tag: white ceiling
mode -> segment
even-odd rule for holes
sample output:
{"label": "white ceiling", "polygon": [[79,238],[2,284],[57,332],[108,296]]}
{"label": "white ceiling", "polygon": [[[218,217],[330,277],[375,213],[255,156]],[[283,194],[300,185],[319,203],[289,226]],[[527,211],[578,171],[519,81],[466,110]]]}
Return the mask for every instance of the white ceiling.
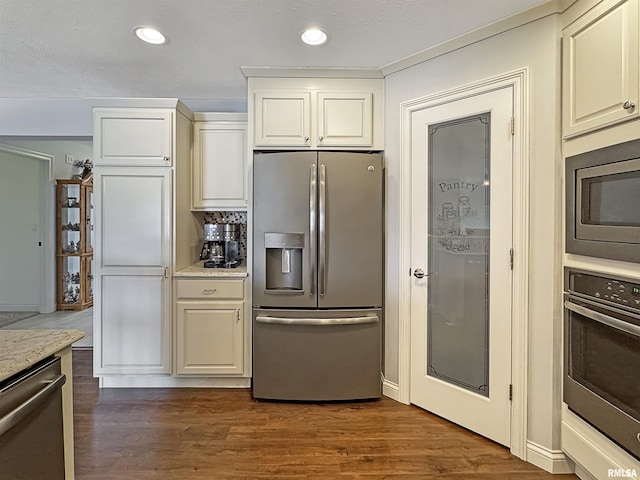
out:
{"label": "white ceiling", "polygon": [[[0,0],[0,97],[63,98],[94,97],[177,97],[183,99],[245,100],[246,82],[239,66],[380,68],[457,36],[544,3],[549,0]],[[137,25],[155,26],[168,36],[170,42],[164,46],[150,46],[139,41],[131,31]],[[318,26],[328,33],[330,42],[320,47],[306,46],[299,41],[299,32],[307,26]]]}

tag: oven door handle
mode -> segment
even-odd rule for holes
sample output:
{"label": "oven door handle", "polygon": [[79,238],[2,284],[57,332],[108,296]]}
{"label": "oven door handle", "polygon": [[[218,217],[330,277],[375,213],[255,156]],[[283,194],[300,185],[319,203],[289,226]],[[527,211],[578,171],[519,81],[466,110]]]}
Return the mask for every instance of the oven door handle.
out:
{"label": "oven door handle", "polygon": [[628,323],[607,315],[600,313],[567,300],[565,303],[565,307],[569,310],[584,316],[597,322],[619,330],[637,337],[640,337],[640,326]]}

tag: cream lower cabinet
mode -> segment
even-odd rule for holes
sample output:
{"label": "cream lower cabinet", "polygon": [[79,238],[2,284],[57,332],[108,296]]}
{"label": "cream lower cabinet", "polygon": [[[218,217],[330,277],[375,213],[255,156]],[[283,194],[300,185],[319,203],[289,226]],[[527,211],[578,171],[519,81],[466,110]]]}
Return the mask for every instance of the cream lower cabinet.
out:
{"label": "cream lower cabinet", "polygon": [[176,341],[175,346],[177,375],[230,375],[239,376],[244,373],[245,342],[244,337],[245,328],[244,279],[177,279],[176,284]]}

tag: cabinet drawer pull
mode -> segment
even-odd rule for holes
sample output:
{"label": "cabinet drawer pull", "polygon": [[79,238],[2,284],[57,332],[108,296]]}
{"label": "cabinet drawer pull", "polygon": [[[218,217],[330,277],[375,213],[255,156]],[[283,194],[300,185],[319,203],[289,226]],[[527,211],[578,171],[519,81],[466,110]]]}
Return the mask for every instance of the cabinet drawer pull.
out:
{"label": "cabinet drawer pull", "polygon": [[218,290],[214,288],[215,289],[203,289],[202,293],[205,295],[213,295]]}

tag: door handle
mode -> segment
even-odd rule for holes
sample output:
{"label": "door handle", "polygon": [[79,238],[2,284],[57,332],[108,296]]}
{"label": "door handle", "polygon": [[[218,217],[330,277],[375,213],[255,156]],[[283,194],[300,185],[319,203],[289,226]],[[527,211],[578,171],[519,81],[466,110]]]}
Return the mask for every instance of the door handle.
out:
{"label": "door handle", "polygon": [[67,377],[63,374],[59,374],[54,380],[44,382],[45,386],[28,399],[0,419],[0,435],[2,435],[25,418],[36,410],[50,395],[54,393],[64,385]]}
{"label": "door handle", "polygon": [[316,270],[315,272],[317,243],[316,234],[316,221],[317,199],[317,171],[316,164],[312,164],[310,174],[309,196],[310,200],[309,207],[309,223],[310,227],[309,242],[310,250],[309,254],[310,266],[310,285],[309,292],[311,296],[315,295]]}
{"label": "door handle", "polygon": [[420,268],[416,268],[413,273],[413,274],[416,278],[420,279],[424,277],[429,277],[429,274],[425,274],[425,272]]}
{"label": "door handle", "polygon": [[373,316],[352,317],[334,318],[293,318],[283,317],[261,316],[256,316],[256,322],[266,324],[286,325],[321,326],[350,325],[378,323],[379,319],[377,315]]}
{"label": "door handle", "polygon": [[318,218],[319,240],[318,266],[319,274],[319,295],[323,297],[326,293],[326,287],[327,283],[326,278],[326,252],[327,248],[326,241],[326,168],[324,164],[321,164],[319,168],[319,220]]}

